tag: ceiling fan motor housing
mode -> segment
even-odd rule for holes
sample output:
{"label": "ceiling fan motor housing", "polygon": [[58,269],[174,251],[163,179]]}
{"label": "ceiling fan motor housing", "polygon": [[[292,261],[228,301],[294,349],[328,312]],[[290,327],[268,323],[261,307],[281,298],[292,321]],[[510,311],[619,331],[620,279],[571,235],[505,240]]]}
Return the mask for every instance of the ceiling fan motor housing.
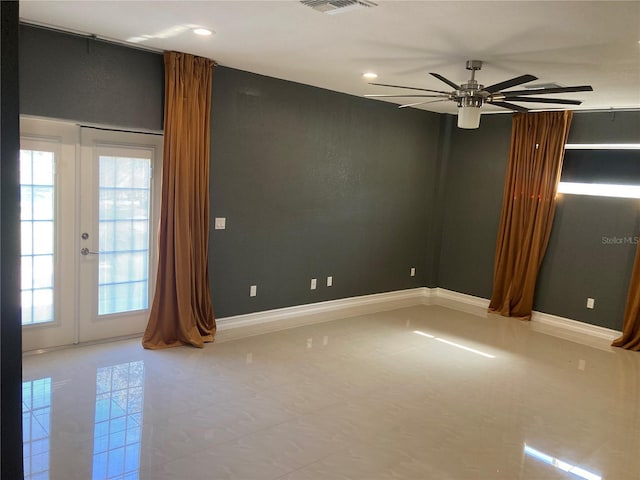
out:
{"label": "ceiling fan motor housing", "polygon": [[480,108],[483,103],[483,97],[479,95],[464,95],[462,96],[458,96],[457,99],[458,107],[471,107]]}

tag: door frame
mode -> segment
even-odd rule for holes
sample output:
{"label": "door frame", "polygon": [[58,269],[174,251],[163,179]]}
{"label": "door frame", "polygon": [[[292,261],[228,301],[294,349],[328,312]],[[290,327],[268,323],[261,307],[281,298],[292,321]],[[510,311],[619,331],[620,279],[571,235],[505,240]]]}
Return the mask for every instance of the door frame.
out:
{"label": "door frame", "polygon": [[[157,241],[161,204],[162,159],[163,133],[156,131],[135,131],[105,126],[27,116],[20,116],[20,128],[21,150],[23,142],[55,142],[59,152],[56,162],[55,216],[56,224],[54,235],[54,322],[22,326],[22,352],[34,351],[87,342],[106,340],[113,337],[83,335],[80,302],[81,235],[82,145],[81,133],[85,128],[97,132],[98,145],[140,148],[147,147],[154,149],[154,154],[151,187],[149,234],[149,303],[146,312],[147,318],[153,299],[157,269]],[[130,336],[142,334],[144,327],[132,330],[122,335]],[[62,233],[71,231],[66,241],[62,241]],[[65,289],[55,289],[59,285]],[[58,181],[65,176],[64,182]]]}

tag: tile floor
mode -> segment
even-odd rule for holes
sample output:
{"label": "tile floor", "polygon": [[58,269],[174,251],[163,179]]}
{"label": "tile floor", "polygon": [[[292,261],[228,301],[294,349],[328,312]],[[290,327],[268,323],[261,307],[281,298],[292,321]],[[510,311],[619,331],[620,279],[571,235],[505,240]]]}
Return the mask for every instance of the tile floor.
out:
{"label": "tile floor", "polygon": [[24,448],[27,479],[73,480],[78,479],[212,480],[277,479],[297,480],[370,479],[431,479],[444,480],[512,479],[640,480],[640,354],[598,345],[588,345],[538,332],[532,324],[493,316],[484,318],[435,306],[420,306],[306,326],[211,344],[202,350],[185,347],[159,351],[143,351],[138,339],[24,357]]}

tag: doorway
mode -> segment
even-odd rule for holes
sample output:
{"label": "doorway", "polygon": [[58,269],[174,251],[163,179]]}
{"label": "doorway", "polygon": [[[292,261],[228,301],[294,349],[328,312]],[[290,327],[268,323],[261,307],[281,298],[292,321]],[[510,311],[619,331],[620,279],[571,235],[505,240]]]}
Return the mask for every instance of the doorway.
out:
{"label": "doorway", "polygon": [[141,333],[145,328],[153,292],[157,261],[156,243],[159,214],[160,170],[162,151],[162,136],[154,133],[132,133],[45,120],[24,118],[21,122],[21,153],[20,158],[23,351],[39,349]]}

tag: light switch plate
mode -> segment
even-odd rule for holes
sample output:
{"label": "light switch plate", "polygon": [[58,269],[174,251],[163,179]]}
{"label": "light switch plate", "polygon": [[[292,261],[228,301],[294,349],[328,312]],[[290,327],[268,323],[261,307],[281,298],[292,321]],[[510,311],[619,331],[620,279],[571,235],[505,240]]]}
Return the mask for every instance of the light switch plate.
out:
{"label": "light switch plate", "polygon": [[226,229],[226,218],[224,217],[216,217],[214,223],[214,228],[217,230],[221,230]]}

